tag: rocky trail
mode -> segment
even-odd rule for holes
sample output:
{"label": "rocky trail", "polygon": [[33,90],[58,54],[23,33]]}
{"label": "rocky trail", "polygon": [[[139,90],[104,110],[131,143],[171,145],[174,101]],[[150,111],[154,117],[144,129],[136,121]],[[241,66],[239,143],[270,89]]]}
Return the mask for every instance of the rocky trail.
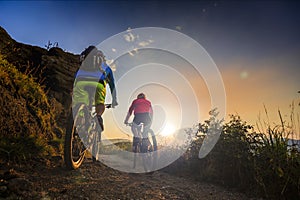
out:
{"label": "rocky trail", "polygon": [[104,165],[100,162],[94,163],[89,159],[86,160],[79,170],[68,171],[59,161],[57,165],[50,164],[47,166],[38,162],[30,166],[8,166],[2,165],[0,169],[0,199],[41,199],[45,200],[76,199],[88,200],[101,199],[194,199],[226,199],[245,200],[250,198],[242,194],[234,191],[230,191],[218,186],[201,182],[197,182],[188,178],[172,175],[162,171],[157,171],[150,174],[131,174],[117,171]]}

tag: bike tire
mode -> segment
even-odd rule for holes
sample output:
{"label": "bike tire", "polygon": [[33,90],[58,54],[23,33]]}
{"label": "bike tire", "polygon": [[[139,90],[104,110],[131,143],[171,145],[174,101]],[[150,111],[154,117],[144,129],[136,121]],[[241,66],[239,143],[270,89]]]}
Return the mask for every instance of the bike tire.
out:
{"label": "bike tire", "polygon": [[137,143],[137,144],[133,146],[134,159],[133,164],[133,169],[137,168],[136,167],[137,153],[140,153],[140,143]]}
{"label": "bike tire", "polygon": [[80,104],[74,108],[74,110],[76,114],[74,118],[73,117],[73,113],[71,112],[69,116],[69,122],[66,131],[64,147],[64,161],[67,168],[73,170],[79,168],[83,162],[85,157],[86,151],[85,147],[78,134],[76,129],[76,125],[79,124],[79,112],[80,114],[82,110],[84,114],[84,122],[86,122],[86,118],[88,115],[88,109],[84,104]]}
{"label": "bike tire", "polygon": [[[157,159],[157,143],[156,138],[152,129],[149,129],[148,136],[147,138],[143,138],[141,146],[141,150],[143,162],[143,166],[146,173],[147,172],[154,170],[156,165]],[[152,137],[152,144],[149,138]]]}
{"label": "bike tire", "polygon": [[141,147],[141,151],[142,155],[141,153],[143,164],[143,165],[145,172],[149,172],[149,170],[151,170],[152,163],[152,159],[151,150],[152,152],[151,144],[149,140],[149,138],[143,138],[142,141]]}

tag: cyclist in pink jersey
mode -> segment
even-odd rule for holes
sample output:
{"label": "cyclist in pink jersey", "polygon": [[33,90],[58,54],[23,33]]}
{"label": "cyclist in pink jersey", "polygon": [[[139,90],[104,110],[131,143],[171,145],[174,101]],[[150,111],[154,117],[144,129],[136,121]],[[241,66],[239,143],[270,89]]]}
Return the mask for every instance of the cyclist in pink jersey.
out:
{"label": "cyclist in pink jersey", "polygon": [[[128,124],[128,121],[133,112],[134,113],[133,126],[131,126],[131,130],[132,130],[134,136],[133,141],[133,146],[137,143],[138,143],[142,136],[143,139],[144,138],[148,137],[148,132],[152,124],[153,112],[152,106],[150,101],[146,99],[146,97],[144,93],[140,93],[139,95],[138,93],[137,99],[134,100],[129,108],[128,112],[124,121],[124,124]],[[138,130],[139,126],[137,126],[141,123],[145,124],[144,125],[143,136],[138,135],[139,131]]]}

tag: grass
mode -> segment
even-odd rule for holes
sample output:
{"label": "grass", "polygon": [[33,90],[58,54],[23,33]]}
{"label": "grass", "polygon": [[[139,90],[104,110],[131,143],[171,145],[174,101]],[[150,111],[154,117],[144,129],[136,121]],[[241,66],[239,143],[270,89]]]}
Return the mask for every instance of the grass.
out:
{"label": "grass", "polygon": [[56,124],[54,112],[53,108],[49,102],[43,86],[36,82],[34,78],[28,74],[21,73],[14,66],[9,63],[0,55],[0,90],[1,94],[0,103],[1,108],[0,112],[1,116],[0,123],[0,149],[1,161],[16,161],[18,162],[25,161],[34,157],[43,157],[47,154],[50,155],[59,153],[60,145],[54,146],[49,144],[58,141],[57,135],[62,134],[60,129]]}
{"label": "grass", "polygon": [[102,145],[100,146],[100,150],[101,154],[105,154],[107,155],[112,154],[116,154],[121,151],[128,151],[128,152],[132,151],[132,142],[128,141],[119,141],[121,142],[116,142],[112,144],[106,145]]}
{"label": "grass", "polygon": [[172,165],[167,167],[166,171],[183,174],[184,173],[199,180],[212,182],[227,187],[235,188],[251,196],[262,197],[269,199],[300,199],[300,151],[294,146],[289,145],[287,138],[296,138],[299,136],[297,119],[292,111],[289,122],[283,120],[280,112],[278,112],[281,124],[271,126],[269,122],[260,123],[259,132],[255,131],[254,127],[241,119],[238,115],[230,115],[230,121],[219,126],[222,132],[219,140],[211,152],[203,159],[198,158],[199,150],[203,142],[205,134],[212,128],[210,122],[217,116],[212,116],[210,120],[197,124],[195,132],[193,128],[186,132],[193,138],[192,144],[186,154],[179,159]]}

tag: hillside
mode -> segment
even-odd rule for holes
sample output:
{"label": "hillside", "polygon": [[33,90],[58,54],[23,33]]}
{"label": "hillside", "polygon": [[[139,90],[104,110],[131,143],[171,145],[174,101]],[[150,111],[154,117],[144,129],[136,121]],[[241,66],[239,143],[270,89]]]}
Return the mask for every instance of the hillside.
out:
{"label": "hillside", "polygon": [[71,103],[71,97],[70,93],[74,79],[74,74],[79,66],[79,56],[68,53],[57,47],[50,48],[49,50],[35,46],[28,45],[20,43],[11,38],[5,30],[0,25],[0,53],[8,62],[17,67],[18,70],[24,73],[29,73],[35,77],[37,82],[45,86],[45,90],[48,91],[47,94],[50,99],[55,99],[57,108],[62,108],[59,112],[57,118],[61,120],[57,121],[63,128]]}

